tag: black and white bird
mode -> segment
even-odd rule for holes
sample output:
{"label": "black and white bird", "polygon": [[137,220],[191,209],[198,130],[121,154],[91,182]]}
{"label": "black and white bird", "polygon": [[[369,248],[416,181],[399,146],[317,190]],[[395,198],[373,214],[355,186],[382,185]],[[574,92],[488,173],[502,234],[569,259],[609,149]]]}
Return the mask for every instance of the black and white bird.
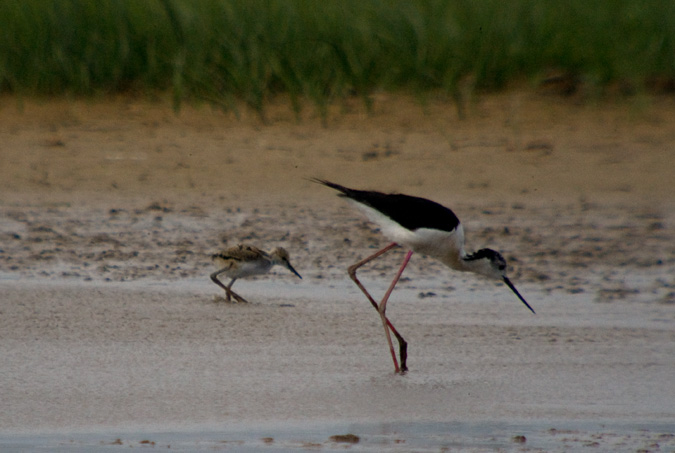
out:
{"label": "black and white bird", "polygon": [[[239,245],[212,255],[212,259],[219,264],[220,269],[210,275],[212,281],[225,290],[226,294],[226,299],[229,301],[233,298],[239,302],[248,302],[243,298],[230,289],[237,279],[257,275],[265,274],[275,265],[281,265],[287,268],[298,277],[302,278],[298,272],[294,269],[289,260],[289,254],[283,247],[277,247],[269,253],[251,245]],[[219,274],[224,274],[232,280],[225,286],[218,278]]]}
{"label": "black and white bird", "polygon": [[[529,310],[534,311],[506,275],[507,265],[502,255],[496,251],[486,248],[471,254],[466,253],[464,247],[464,233],[462,225],[452,210],[428,199],[401,194],[351,189],[316,177],[313,181],[337,190],[340,196],[345,198],[362,210],[371,221],[379,226],[383,234],[394,241],[374,254],[356,263],[348,268],[349,275],[379,313],[385,330],[396,372],[407,372],[407,343],[394,327],[385,314],[387,301],[414,251],[435,258],[454,270],[475,273],[489,278],[503,281],[517,296]],[[408,251],[401,266],[380,303],[375,301],[356,276],[356,269],[382,255],[398,245],[406,247]],[[397,361],[390,335],[390,330],[399,341],[400,368]]]}

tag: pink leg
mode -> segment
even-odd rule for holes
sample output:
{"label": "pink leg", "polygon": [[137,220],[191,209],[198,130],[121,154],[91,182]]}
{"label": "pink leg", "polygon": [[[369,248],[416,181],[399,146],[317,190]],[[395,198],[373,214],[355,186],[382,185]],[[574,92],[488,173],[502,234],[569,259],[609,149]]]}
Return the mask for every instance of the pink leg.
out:
{"label": "pink leg", "polygon": [[386,311],[386,305],[389,297],[400,278],[412,255],[414,251],[409,250],[406,255],[403,262],[391,284],[380,303],[379,309],[383,315]]}
{"label": "pink leg", "polygon": [[[399,279],[412,254],[410,250],[390,287],[385,295],[383,302],[384,309],[381,308],[358,279],[356,276],[356,270],[365,264],[377,258],[398,245],[393,242],[381,250],[349,267],[348,270],[350,277],[366,296],[373,307],[377,310],[382,320],[396,372],[403,372],[407,371],[406,361],[407,359],[407,343],[395,328],[385,315],[386,307],[386,302],[396,283]],[[401,362],[401,368],[399,366],[390,336],[390,330],[394,333],[399,343]]]}
{"label": "pink leg", "polygon": [[[396,275],[392,281],[388,289],[379,305],[379,310],[380,314],[389,324],[396,337],[399,342],[400,350],[401,372],[404,372],[408,370],[406,362],[407,362],[407,342],[394,330],[385,315],[387,302],[394,288],[399,280],[413,253],[413,251],[409,249]],[[387,330],[387,334],[389,337],[389,333]],[[391,345],[391,341],[389,338],[389,342]]]}

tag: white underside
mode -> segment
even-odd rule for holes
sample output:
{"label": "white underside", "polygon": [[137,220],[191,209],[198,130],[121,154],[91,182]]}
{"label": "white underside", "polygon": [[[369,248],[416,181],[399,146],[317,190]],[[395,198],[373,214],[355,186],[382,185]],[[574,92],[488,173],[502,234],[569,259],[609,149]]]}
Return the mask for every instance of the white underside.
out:
{"label": "white underside", "polygon": [[378,211],[374,209],[357,202],[353,202],[365,213],[370,220],[381,228],[382,233],[392,241],[417,253],[424,254],[439,260],[450,267],[457,270],[467,270],[461,257],[465,256],[464,247],[464,233],[461,223],[453,230],[449,232],[432,229],[422,228],[412,231],[403,227]]}

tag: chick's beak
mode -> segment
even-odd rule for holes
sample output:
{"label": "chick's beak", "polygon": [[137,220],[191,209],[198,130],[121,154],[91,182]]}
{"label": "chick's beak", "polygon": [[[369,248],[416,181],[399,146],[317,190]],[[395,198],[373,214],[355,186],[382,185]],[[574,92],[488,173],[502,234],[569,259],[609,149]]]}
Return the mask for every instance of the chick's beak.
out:
{"label": "chick's beak", "polygon": [[286,261],[285,264],[288,269],[298,277],[301,279],[302,279],[301,275],[296,271],[290,263],[291,262]]}

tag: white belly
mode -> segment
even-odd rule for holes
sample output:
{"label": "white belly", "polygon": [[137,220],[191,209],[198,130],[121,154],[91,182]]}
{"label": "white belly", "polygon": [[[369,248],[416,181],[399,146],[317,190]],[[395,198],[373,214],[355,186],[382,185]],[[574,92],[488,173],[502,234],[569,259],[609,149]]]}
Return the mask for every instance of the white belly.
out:
{"label": "white belly", "polygon": [[237,274],[232,276],[232,278],[240,278],[258,275],[262,274],[267,273],[272,264],[267,261],[256,261],[254,262],[244,262],[240,263],[239,269],[235,273]]}
{"label": "white belly", "polygon": [[423,254],[439,260],[454,268],[454,263],[458,262],[463,253],[463,232],[460,224],[459,228],[450,232],[446,232],[437,230],[419,229],[414,232],[409,232],[406,237],[401,237],[398,243],[411,249],[417,253]]}

